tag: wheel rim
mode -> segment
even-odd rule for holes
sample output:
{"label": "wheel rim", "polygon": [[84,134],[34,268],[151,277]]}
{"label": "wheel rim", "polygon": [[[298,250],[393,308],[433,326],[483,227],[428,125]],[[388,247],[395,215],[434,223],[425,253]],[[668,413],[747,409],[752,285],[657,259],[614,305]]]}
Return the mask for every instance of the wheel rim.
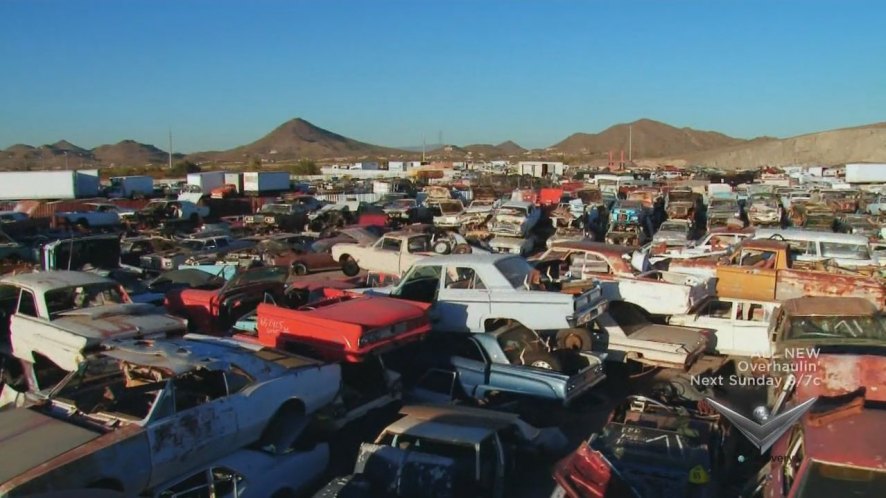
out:
{"label": "wheel rim", "polygon": [[581,350],[584,346],[582,338],[578,334],[570,333],[563,339],[563,344],[566,349]]}
{"label": "wheel rim", "polygon": [[553,370],[553,369],[550,363],[544,360],[537,360],[533,362],[532,361],[531,366],[544,369]]}

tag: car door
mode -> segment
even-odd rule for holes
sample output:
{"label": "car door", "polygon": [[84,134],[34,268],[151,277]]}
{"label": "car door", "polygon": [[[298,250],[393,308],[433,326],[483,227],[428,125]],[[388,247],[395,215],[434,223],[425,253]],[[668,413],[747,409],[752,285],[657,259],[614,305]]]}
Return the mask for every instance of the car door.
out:
{"label": "car door", "polygon": [[152,455],[150,460],[154,463],[150,482],[154,485],[180,475],[182,468],[189,468],[225,455],[242,446],[238,436],[238,419],[233,400],[228,395],[224,372],[220,370],[197,369],[177,376],[170,381],[170,385],[163,394],[147,427],[147,433]]}
{"label": "car door", "polygon": [[402,240],[395,238],[383,237],[377,243],[369,255],[371,259],[370,261],[358,261],[359,265],[366,268],[366,269],[394,273],[400,273],[399,264]]}
{"label": "car door", "polygon": [[468,267],[448,266],[444,268],[442,283],[435,306],[435,314],[438,319],[434,327],[446,331],[468,332],[475,328],[490,314],[490,292],[477,274],[475,270]]}
{"label": "car door", "polygon": [[718,297],[720,298],[711,299],[700,311],[693,322],[685,324],[697,327],[714,329],[716,337],[716,351],[722,354],[728,354],[734,348],[734,326],[737,309],[733,300],[726,298]]}
{"label": "car door", "polygon": [[768,325],[777,304],[771,303],[763,303],[747,301],[738,302],[733,323],[731,354],[745,356],[767,357],[771,356],[771,347],[768,334]]}
{"label": "car door", "polygon": [[447,341],[447,353],[450,359],[450,363],[456,370],[460,386],[465,394],[470,397],[474,397],[481,393],[477,390],[487,384],[488,368],[488,362],[480,347],[469,334],[452,334],[451,341]]}

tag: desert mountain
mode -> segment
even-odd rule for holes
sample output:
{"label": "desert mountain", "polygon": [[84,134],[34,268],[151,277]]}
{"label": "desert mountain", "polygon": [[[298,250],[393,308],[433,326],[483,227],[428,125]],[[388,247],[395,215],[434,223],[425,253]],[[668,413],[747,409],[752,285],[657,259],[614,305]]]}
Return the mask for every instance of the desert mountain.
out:
{"label": "desert mountain", "polygon": [[148,164],[165,164],[168,160],[168,153],[152,145],[140,143],[133,140],[125,140],[113,145],[102,145],[92,150],[95,159],[104,165],[131,165],[142,166]]}
{"label": "desert mountain", "polygon": [[699,164],[730,169],[751,168],[763,165],[780,166],[799,164],[820,164],[829,165],[850,162],[886,162],[886,122],[863,126],[833,130],[782,139],[757,139],[727,147],[694,153],[674,155],[672,157],[690,164]]}
{"label": "desert mountain", "polygon": [[195,156],[207,156],[211,159],[225,161],[242,161],[248,157],[258,157],[263,159],[292,160],[305,158],[312,159],[371,156],[397,156],[405,154],[404,151],[370,144],[351,139],[316,126],[309,122],[300,118],[296,118],[281,125],[255,142],[223,152],[195,154]]}
{"label": "desert mountain", "polygon": [[[701,151],[738,144],[745,141],[716,132],[695,130],[690,128],[677,128],[667,124],[648,119],[642,119],[631,123],[614,125],[599,133],[576,133],[549,148],[570,155],[599,158],[608,155],[610,150],[617,154],[623,149],[628,156],[630,140],[634,158],[653,158]],[[632,140],[628,138],[632,134]]]}
{"label": "desert mountain", "polygon": [[473,157],[477,157],[489,159],[494,159],[501,158],[523,154],[526,150],[514,142],[509,140],[496,145],[484,144],[476,144],[463,147],[464,150],[471,153]]}

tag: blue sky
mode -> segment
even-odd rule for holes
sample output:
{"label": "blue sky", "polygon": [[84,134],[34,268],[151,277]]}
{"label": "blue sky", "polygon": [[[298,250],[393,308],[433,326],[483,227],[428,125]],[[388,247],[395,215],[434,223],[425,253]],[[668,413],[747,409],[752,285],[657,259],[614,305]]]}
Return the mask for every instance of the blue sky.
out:
{"label": "blue sky", "polygon": [[130,138],[164,147],[170,125],[179,151],[222,149],[251,142],[290,118],[299,117],[346,136],[381,145],[401,146],[435,142],[440,130],[446,143],[497,143],[510,138],[530,148],[550,145],[577,131],[596,132],[614,124],[647,117],[682,126],[715,130],[746,138],[762,135],[786,136],[886,120],[886,2],[853,0],[538,1],[326,0],[309,1],[243,0],[0,0],[0,59],[5,63],[0,83],[0,149],[15,143],[44,144],[64,138],[86,148]]}

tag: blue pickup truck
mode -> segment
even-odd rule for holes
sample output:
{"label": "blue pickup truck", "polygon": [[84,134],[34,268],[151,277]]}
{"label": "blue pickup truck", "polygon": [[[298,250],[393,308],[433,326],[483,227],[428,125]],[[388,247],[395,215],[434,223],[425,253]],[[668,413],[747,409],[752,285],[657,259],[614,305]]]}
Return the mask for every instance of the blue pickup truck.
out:
{"label": "blue pickup truck", "polygon": [[534,331],[515,322],[486,333],[437,333],[429,335],[421,346],[421,351],[414,356],[418,365],[433,367],[418,380],[412,394],[416,399],[429,402],[444,402],[459,396],[479,401],[486,400],[491,392],[558,401],[567,406],[604,380],[603,361],[605,354],[584,352],[568,349],[550,350],[545,342]]}

